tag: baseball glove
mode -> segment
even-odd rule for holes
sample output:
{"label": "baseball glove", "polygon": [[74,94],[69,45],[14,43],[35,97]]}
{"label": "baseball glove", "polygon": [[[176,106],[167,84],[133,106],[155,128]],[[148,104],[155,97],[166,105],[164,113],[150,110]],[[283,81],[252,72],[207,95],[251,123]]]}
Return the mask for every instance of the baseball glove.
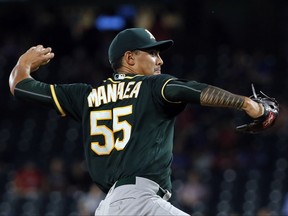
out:
{"label": "baseball glove", "polygon": [[252,134],[261,132],[273,126],[278,116],[279,112],[279,104],[276,100],[275,98],[272,98],[260,91],[260,96],[256,94],[253,84],[252,83],[252,88],[253,94],[250,98],[256,102],[262,104],[264,108],[264,111],[263,115],[253,120],[252,122],[238,126],[236,127],[236,131],[246,133],[252,133]]}

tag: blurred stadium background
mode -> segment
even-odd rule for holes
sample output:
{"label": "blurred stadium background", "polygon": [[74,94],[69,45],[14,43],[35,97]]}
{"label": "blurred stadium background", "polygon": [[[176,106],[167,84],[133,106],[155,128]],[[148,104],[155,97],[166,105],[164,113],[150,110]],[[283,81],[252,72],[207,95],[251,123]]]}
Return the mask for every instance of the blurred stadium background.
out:
{"label": "blurred stadium background", "polygon": [[68,118],[60,119],[54,111],[32,104],[15,100],[9,92],[8,77],[20,54],[33,45],[40,44],[53,47],[56,58],[34,75],[39,79],[49,83],[83,82],[94,83],[110,75],[111,71],[107,58],[107,51],[109,43],[117,31],[127,27],[146,27],[159,39],[174,38],[175,46],[162,54],[164,65],[162,71],[176,76],[209,83],[239,94],[252,95],[251,82],[259,90],[278,99],[281,109],[279,119],[274,128],[265,133],[256,135],[238,134],[234,132],[235,125],[242,123],[244,115],[238,111],[206,108],[191,105],[179,116],[176,126],[173,168],[173,194],[172,203],[194,216],[281,216],[288,216],[287,141],[288,135],[287,131],[288,31],[288,1],[250,0],[191,0],[77,1],[58,1],[0,0],[0,83],[1,101],[0,124],[0,216],[28,216],[32,215],[55,216],[63,216],[92,215],[103,195],[91,181],[83,161],[82,141],[80,127],[76,122]]}

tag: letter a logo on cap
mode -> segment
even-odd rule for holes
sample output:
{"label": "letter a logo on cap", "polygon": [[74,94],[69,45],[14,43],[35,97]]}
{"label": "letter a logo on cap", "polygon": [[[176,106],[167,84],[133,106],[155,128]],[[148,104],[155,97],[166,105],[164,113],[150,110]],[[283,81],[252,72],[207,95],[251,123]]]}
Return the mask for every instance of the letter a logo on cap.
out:
{"label": "letter a logo on cap", "polygon": [[146,28],[145,31],[149,34],[150,38],[150,39],[154,39],[155,41],[155,37],[151,34],[153,33],[149,32]]}

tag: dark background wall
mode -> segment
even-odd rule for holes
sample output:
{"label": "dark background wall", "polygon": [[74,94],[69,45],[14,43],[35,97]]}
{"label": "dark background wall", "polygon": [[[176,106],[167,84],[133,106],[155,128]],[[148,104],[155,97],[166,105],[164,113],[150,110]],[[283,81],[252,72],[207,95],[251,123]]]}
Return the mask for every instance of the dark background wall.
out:
{"label": "dark background wall", "polygon": [[[171,49],[162,53],[164,64],[162,71],[183,78],[192,79],[221,87],[230,91],[248,96],[252,94],[251,83],[259,90],[278,99],[280,103],[280,115],[275,127],[265,133],[254,135],[236,134],[234,129],[237,124],[243,123],[244,115],[238,111],[207,108],[191,105],[179,116],[176,126],[173,168],[173,177],[174,194],[171,202],[192,215],[265,215],[288,215],[285,210],[287,187],[287,100],[288,2],[283,0],[274,1],[266,0],[218,0],[106,1],[38,1],[0,1],[0,83],[1,100],[0,127],[0,215],[92,215],[103,195],[92,183],[87,173],[83,157],[82,141],[80,126],[74,121],[68,118],[61,119],[53,110],[25,102],[15,100],[9,92],[8,77],[19,56],[30,47],[39,44],[52,47],[55,53],[55,59],[36,73],[36,78],[49,83],[87,82],[92,84],[110,75],[111,71],[107,58],[107,50],[110,42],[119,29],[101,30],[97,24],[101,16],[120,17],[124,23],[120,29],[128,27],[146,27],[160,40],[171,38],[176,42]],[[112,26],[111,19],[108,26]]]}

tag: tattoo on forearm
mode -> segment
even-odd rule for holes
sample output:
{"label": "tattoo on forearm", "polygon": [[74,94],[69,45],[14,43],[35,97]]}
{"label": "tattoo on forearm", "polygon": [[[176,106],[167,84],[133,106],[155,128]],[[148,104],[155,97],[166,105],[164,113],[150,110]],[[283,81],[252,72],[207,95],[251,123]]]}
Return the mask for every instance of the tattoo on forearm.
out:
{"label": "tattoo on forearm", "polygon": [[243,105],[244,101],[244,97],[242,96],[236,95],[222,89],[212,86],[208,86],[207,88],[203,89],[202,93],[201,91],[200,99],[201,105],[208,106],[228,107],[232,108],[241,109]]}

